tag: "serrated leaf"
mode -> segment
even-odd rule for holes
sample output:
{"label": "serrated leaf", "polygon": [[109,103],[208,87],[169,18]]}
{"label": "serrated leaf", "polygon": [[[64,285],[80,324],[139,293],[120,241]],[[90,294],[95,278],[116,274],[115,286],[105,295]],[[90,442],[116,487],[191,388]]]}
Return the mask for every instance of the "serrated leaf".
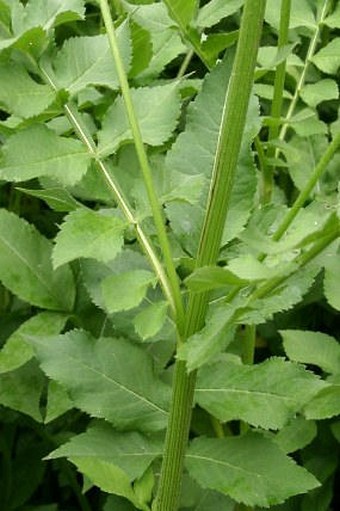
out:
{"label": "serrated leaf", "polygon": [[158,76],[165,66],[180,54],[186,52],[186,47],[183,43],[178,33],[174,28],[174,21],[169,15],[163,2],[153,3],[150,5],[145,4],[139,5],[137,10],[135,4],[124,1],[124,5],[134,21],[150,33],[152,48],[152,57],[148,67],[137,77],[142,80],[148,80],[154,76]]}
{"label": "serrated leaf", "polygon": [[66,186],[73,185],[80,180],[85,173],[90,160],[90,156],[81,142],[71,138],[59,137],[52,131],[42,125],[34,125],[18,132],[9,138],[3,148],[3,156],[0,162],[0,178],[10,181],[19,182],[42,176],[50,176]]}
{"label": "serrated leaf", "polygon": [[[161,145],[170,138],[176,126],[180,111],[181,106],[176,83],[171,83],[166,85],[133,89],[131,91],[132,100],[139,123],[142,138],[145,143],[154,146]],[[133,140],[132,134],[125,107],[121,95],[109,109],[103,121],[102,130],[98,132],[98,141],[99,139],[98,151],[101,156],[106,156],[116,151],[120,145],[124,142]]]}
{"label": "serrated leaf", "polygon": [[126,473],[131,482],[141,477],[155,458],[161,456],[163,447],[163,442],[161,438],[157,437],[147,436],[135,431],[129,432],[118,432],[110,424],[103,422],[99,422],[89,427],[86,432],[72,437],[70,441],[62,445],[48,455],[46,459],[55,459],[60,457],[75,458],[87,458],[100,459],[118,467]]}
{"label": "serrated leaf", "polygon": [[329,79],[323,79],[325,80],[320,80],[312,84],[306,84],[303,88],[300,93],[301,98],[311,107],[314,108],[323,101],[326,101],[334,99],[338,99],[339,95],[339,90],[337,84],[335,80]]}
{"label": "serrated leaf", "polygon": [[266,429],[280,429],[313,397],[323,388],[327,385],[311,373],[307,372],[303,367],[277,358],[271,358],[260,364],[252,366],[235,364],[225,361],[218,362],[200,369],[195,394],[198,404],[220,420],[226,422],[232,420],[243,420],[254,426]]}
{"label": "serrated leaf", "polygon": [[51,335],[60,333],[67,320],[68,315],[44,311],[37,314],[26,321],[8,338],[0,352],[0,374],[6,372],[16,369],[26,363],[33,357],[34,353],[32,348],[25,340],[25,335]]}
{"label": "serrated leaf", "polygon": [[218,23],[222,19],[235,13],[244,4],[244,0],[212,0],[201,8],[197,17],[197,26],[202,27],[210,27]]}
{"label": "serrated leaf", "polygon": [[56,268],[68,262],[81,257],[92,258],[105,262],[113,260],[123,247],[123,232],[125,228],[125,224],[121,219],[114,215],[108,210],[95,211],[83,208],[79,208],[68,214],[63,223],[59,232],[56,237],[53,253],[53,265]]}
{"label": "serrated leaf", "polygon": [[45,381],[44,376],[39,369],[35,360],[31,360],[24,365],[15,370],[0,374],[0,404],[8,407],[12,409],[28,415],[38,422],[42,421],[40,409],[40,400]]}
{"label": "serrated leaf", "polygon": [[335,38],[312,57],[312,61],[319,69],[325,73],[332,74],[336,74],[337,71],[340,65],[340,38]]}
{"label": "serrated leaf", "polygon": [[327,382],[331,385],[320,391],[305,407],[304,414],[307,419],[324,420],[336,416],[340,414],[340,376],[337,374],[327,379]]}
{"label": "serrated leaf", "polygon": [[54,310],[68,311],[72,309],[75,296],[73,276],[68,266],[53,272],[51,260],[52,246],[50,242],[37,231],[34,227],[24,220],[5,210],[0,210],[0,279],[7,288],[24,300],[36,306]]}
{"label": "serrated leaf", "polygon": [[338,279],[340,272],[340,259],[339,255],[336,255],[332,257],[328,257],[325,264],[324,285],[324,293],[327,300],[329,304],[337,310],[340,310],[340,295],[338,283]]}
{"label": "serrated leaf", "polygon": [[318,366],[324,371],[330,373],[340,373],[340,346],[336,339],[324,333],[298,330],[280,330],[280,335],[282,336],[284,348],[287,355],[291,360],[308,364],[312,364]]}
{"label": "serrated leaf", "polygon": [[[119,86],[119,82],[115,65],[109,45],[108,39],[106,35],[98,35],[96,36],[86,36],[70,38],[65,42],[62,48],[53,60],[54,74],[54,80],[58,89],[66,89],[69,93],[72,96],[83,90],[90,85],[104,86],[116,90]],[[128,23],[124,22],[117,30],[116,34],[121,57],[126,71],[128,71],[131,57],[131,52],[130,35]]]}
{"label": "serrated leaf", "polygon": [[149,431],[159,430],[166,426],[167,418],[167,410],[170,388],[157,378],[153,372],[152,359],[143,349],[122,338],[103,338],[95,340],[88,333],[80,331],[72,331],[64,335],[53,337],[30,338],[29,342],[34,346],[42,368],[48,376],[62,384],[67,390],[75,406],[95,417],[104,418],[120,429],[135,429]]}
{"label": "serrated leaf", "polygon": [[102,295],[104,300],[105,306],[110,313],[124,310],[128,310],[138,306],[146,294],[148,287],[156,284],[156,278],[154,274],[145,270],[135,270],[107,277],[102,283]]}
{"label": "serrated leaf", "polygon": [[[229,55],[221,65],[217,66],[203,83],[202,89],[188,109],[187,123],[185,131],[178,136],[166,158],[166,166],[170,175],[175,170],[179,185],[181,181],[180,175],[197,175],[206,177],[198,203],[194,205],[184,203],[182,199],[166,204],[167,213],[172,226],[183,246],[191,253],[195,252],[200,234],[200,230],[204,215],[204,207],[208,193],[210,176],[214,166],[216,149],[218,141],[224,101],[227,90],[233,55]],[[260,127],[259,120],[259,113],[257,100],[253,97],[249,105],[247,125],[245,132],[230,200],[230,205],[223,240],[223,244],[237,235],[242,229],[250,214],[253,203],[256,186],[256,177],[250,150],[250,141]]]}
{"label": "serrated leaf", "polygon": [[2,63],[0,66],[0,104],[4,105],[5,110],[12,114],[23,118],[27,118],[39,114],[45,110],[55,98],[55,94],[53,90],[46,85],[39,84],[32,79],[27,72],[24,67],[14,63]]}
{"label": "serrated leaf", "polygon": [[141,337],[144,340],[148,339],[153,336],[157,334],[162,327],[166,319],[168,304],[167,302],[162,301],[154,303],[147,307],[139,313],[137,315],[134,320],[134,324],[136,331]]}
{"label": "serrated leaf", "polygon": [[191,476],[204,488],[214,489],[250,506],[259,506],[268,507],[282,502],[291,496],[306,492],[320,485],[313,475],[309,473],[303,468],[298,466],[273,443],[259,434],[253,433],[248,433],[243,436],[231,438],[218,439],[210,438],[197,438],[191,443],[186,456],[186,466]]}

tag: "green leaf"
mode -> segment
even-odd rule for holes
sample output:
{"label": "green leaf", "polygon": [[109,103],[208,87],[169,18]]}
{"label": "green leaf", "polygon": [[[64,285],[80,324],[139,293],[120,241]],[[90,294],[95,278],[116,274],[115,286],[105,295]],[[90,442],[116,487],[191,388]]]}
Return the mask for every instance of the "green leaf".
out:
{"label": "green leaf", "polygon": [[39,84],[32,79],[23,66],[13,63],[0,63],[0,102],[8,112],[19,117],[26,118],[37,115],[44,111],[51,103],[55,98],[55,93],[46,85]]}
{"label": "green leaf", "polygon": [[[204,176],[205,181],[201,194],[195,206],[183,202],[183,197],[179,200],[172,199],[166,206],[168,216],[173,229],[182,245],[192,254],[196,251],[197,246],[204,215],[204,207],[209,190],[209,182],[215,159],[215,153],[218,141],[224,103],[232,61],[231,53],[222,64],[217,66],[205,80],[201,90],[193,103],[189,106],[186,127],[185,131],[178,136],[166,158],[166,166],[170,175],[175,171],[177,182],[181,185],[181,175]],[[250,143],[260,126],[258,103],[254,96],[249,104],[247,126],[245,131],[233,188],[223,241],[225,243],[235,237],[242,229],[249,217],[253,204],[256,187],[256,176],[250,151]]]}
{"label": "green leaf", "polygon": [[316,82],[312,84],[306,84],[301,91],[300,94],[301,97],[306,104],[313,108],[323,101],[326,101],[334,99],[338,99],[339,95],[339,90],[336,81],[331,79],[324,79]]}
{"label": "green leaf", "polygon": [[41,422],[42,420],[40,409],[40,400],[45,381],[44,376],[39,369],[35,360],[31,360],[24,365],[15,370],[0,374],[0,404],[30,416],[36,421]]}
{"label": "green leaf", "polygon": [[235,13],[243,4],[245,0],[211,0],[200,9],[197,19],[197,26],[202,27],[210,27],[218,23],[222,19]]}
{"label": "green leaf", "polygon": [[[292,0],[291,3],[290,22],[288,27],[293,28],[306,27],[314,31],[316,26],[316,21],[312,5],[308,0]],[[277,0],[267,0],[266,4],[265,19],[272,26],[277,29],[279,28],[280,20],[280,9],[278,9],[278,5]]]}
{"label": "green leaf", "polygon": [[250,506],[262,506],[267,507],[277,504],[294,495],[306,492],[319,486],[318,480],[304,469],[298,466],[273,443],[259,434],[253,433],[248,433],[243,436],[231,438],[218,439],[210,438],[197,438],[191,443],[186,456],[186,465],[191,476],[204,488],[214,489]]}
{"label": "green leaf", "polygon": [[181,26],[185,27],[189,25],[192,20],[196,10],[198,4],[198,0],[187,0],[184,2],[181,0],[165,0],[164,2],[168,9],[170,16]]}
{"label": "green leaf", "polygon": [[59,384],[56,381],[50,380],[48,385],[48,389],[46,409],[46,413],[44,419],[44,423],[47,424],[60,416],[69,410],[73,408],[74,404],[70,399],[65,389]]}
{"label": "green leaf", "polygon": [[0,279],[5,286],[22,299],[36,306],[54,310],[67,311],[72,309],[75,296],[73,276],[68,266],[53,272],[51,260],[52,247],[50,242],[44,237],[31,225],[24,220],[5,210],[0,210]]}
{"label": "green leaf", "polygon": [[312,364],[318,366],[324,371],[330,373],[340,373],[340,346],[335,338],[323,333],[319,332],[296,330],[280,330],[280,335],[282,336],[284,348],[287,355],[291,360],[308,364]]}
{"label": "green leaf", "polygon": [[53,253],[53,265],[56,268],[70,261],[81,257],[94,258],[100,261],[107,262],[114,259],[122,248],[123,242],[123,232],[125,228],[125,224],[121,219],[114,215],[108,210],[95,211],[83,208],[78,209],[68,214],[62,225],[60,230],[56,237]]}
{"label": "green leaf", "polygon": [[86,149],[80,141],[70,138],[60,137],[43,125],[35,125],[18,132],[9,138],[3,148],[3,156],[0,162],[0,178],[10,181],[19,182],[42,176],[48,176],[55,179],[64,185],[73,185],[80,180],[85,173],[89,162],[89,156]]}
{"label": "green leaf", "polygon": [[[176,127],[181,105],[177,88],[177,83],[171,83],[166,85],[151,87],[140,88],[131,90],[132,99],[138,120],[143,140],[146,144],[155,146],[160,145],[167,141],[171,136]],[[101,156],[106,156],[116,151],[120,145],[124,142],[133,140],[132,134],[122,97],[120,96],[109,109],[103,121],[102,130],[98,132],[98,138],[99,142],[98,151]]]}
{"label": "green leaf", "polygon": [[229,267],[207,266],[196,269],[190,276],[185,279],[186,286],[193,292],[201,292],[219,288],[229,286],[245,286],[249,284],[249,281],[239,277],[234,273],[227,268]]}
{"label": "green leaf", "polygon": [[154,459],[162,455],[163,441],[160,437],[147,436],[135,431],[127,432],[119,432],[106,422],[98,422],[88,428],[86,432],[72,437],[70,441],[62,445],[48,455],[46,459],[55,459],[60,457],[75,458],[91,458],[105,461],[110,464],[115,465],[125,472],[131,482],[141,477],[148,468]]}
{"label": "green leaf", "polygon": [[37,314],[26,321],[8,338],[0,352],[0,374],[6,372],[16,369],[27,362],[33,357],[34,353],[32,348],[25,340],[25,335],[51,335],[60,333],[66,322],[68,317],[67,315],[44,311]]}
{"label": "green leaf", "polygon": [[338,277],[340,273],[340,260],[339,255],[336,255],[332,257],[327,257],[325,266],[324,285],[324,293],[327,300],[330,305],[337,310],[340,310],[340,295],[338,283]]}
{"label": "green leaf", "polygon": [[16,189],[30,196],[36,197],[41,199],[45,201],[51,209],[60,212],[69,212],[74,210],[79,207],[79,202],[73,198],[71,194],[67,190],[63,188],[55,187],[44,189],[31,189],[16,187]]}
{"label": "green leaf", "polygon": [[337,4],[333,13],[326,17],[325,21],[324,19],[324,24],[331,28],[340,28],[340,4]]}
{"label": "green leaf", "polygon": [[286,454],[295,452],[302,449],[311,443],[317,434],[317,427],[315,422],[311,420],[307,420],[300,416],[295,417],[285,426],[272,437],[272,439],[280,448]]}
{"label": "green leaf", "polygon": [[145,296],[148,288],[151,285],[155,285],[156,281],[156,278],[154,274],[145,270],[135,270],[107,277],[102,283],[102,293],[106,308],[110,313],[124,310],[128,310],[138,306]]}
{"label": "green leaf", "polygon": [[332,74],[336,74],[337,71],[340,65],[340,38],[335,38],[312,57],[312,61],[319,69],[325,73]]}
{"label": "green leaf", "polygon": [[[130,4],[124,0],[124,5],[134,21],[140,26],[147,30],[150,34],[152,46],[152,58],[147,68],[143,72],[139,74],[138,78],[142,80],[149,79],[154,76],[158,76],[162,69],[180,54],[188,50],[181,40],[180,36],[174,28],[174,24],[173,20],[169,15],[163,2],[153,3],[150,5],[143,4],[139,5],[137,9],[134,3]],[[181,3],[181,12],[183,9],[183,3]]]}
{"label": "green leaf", "polygon": [[182,360],[186,360],[188,371],[196,369],[212,360],[218,354],[225,349],[233,341],[235,333],[235,326],[232,321],[235,308],[227,304],[220,305],[215,306],[211,306],[208,312],[205,325],[202,330],[193,335],[183,344],[177,349],[177,357]]}
{"label": "green leaf", "polygon": [[162,327],[166,319],[168,306],[167,302],[162,301],[154,303],[147,307],[139,313],[137,315],[134,320],[134,324],[136,331],[140,336],[144,340],[148,339],[153,336],[157,334]]}
{"label": "green leaf", "polygon": [[122,338],[102,338],[98,340],[93,339],[87,332],[73,331],[61,336],[51,337],[30,338],[29,342],[35,347],[38,358],[44,371],[48,376],[62,384],[67,390],[75,406],[95,417],[104,418],[120,429],[136,429],[148,431],[160,430],[166,426],[167,418],[167,410],[170,388],[154,375],[151,357],[141,348]]}
{"label": "green leaf", "polygon": [[[62,48],[53,60],[54,74],[53,80],[59,89],[66,89],[72,97],[76,94],[91,85],[104,86],[113,89],[119,89],[119,82],[115,65],[106,35],[99,35],[97,36],[91,36],[76,37],[67,39]],[[125,69],[128,72],[131,56],[131,52],[130,35],[128,23],[124,22],[117,30],[117,36],[118,44]]]}
{"label": "green leaf", "polygon": [[305,406],[304,412],[306,419],[324,420],[336,416],[340,414],[340,376],[339,374],[333,375],[327,379],[327,382],[331,384],[329,387],[322,390]]}
{"label": "green leaf", "polygon": [[195,393],[198,404],[220,420],[226,422],[232,420],[243,420],[254,426],[266,429],[280,429],[314,396],[327,385],[311,373],[307,372],[303,367],[277,358],[271,358],[260,364],[252,366],[235,364],[227,361],[221,361],[200,369]]}

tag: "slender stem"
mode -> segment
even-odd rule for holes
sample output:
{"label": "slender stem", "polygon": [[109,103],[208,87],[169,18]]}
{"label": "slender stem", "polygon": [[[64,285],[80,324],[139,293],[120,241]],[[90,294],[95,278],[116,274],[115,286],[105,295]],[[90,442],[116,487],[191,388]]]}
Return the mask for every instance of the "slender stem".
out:
{"label": "slender stem", "polygon": [[331,4],[331,0],[325,0],[319,17],[315,31],[310,43],[302,72],[296,86],[295,91],[286,115],[285,122],[282,127],[279,136],[279,140],[284,140],[289,126],[289,122],[295,110],[302,89],[305,81],[309,65],[314,54],[316,49],[319,38],[322,25],[329,11]]}
{"label": "slender stem", "polygon": [[[276,69],[274,83],[274,92],[271,110],[271,116],[274,120],[278,120],[281,118],[281,114],[283,99],[283,93],[285,80],[286,60],[285,60],[279,64]],[[288,43],[288,35],[290,15],[291,5],[291,0],[281,0],[280,27],[278,41],[278,51]],[[264,166],[262,175],[263,183],[263,191],[261,199],[261,204],[269,203],[271,200],[273,185],[273,176],[274,170],[270,163]],[[279,134],[279,123],[274,122],[270,125],[268,139],[270,141],[276,139]],[[273,145],[270,145],[267,154],[267,158],[274,158],[275,154],[275,149]]]}
{"label": "slender stem", "polygon": [[293,205],[271,238],[275,241],[280,240],[283,235],[291,224],[307,199],[323,173],[326,169],[328,164],[340,146],[340,131],[332,141],[318,163],[305,187],[299,194]]}
{"label": "slender stem", "polygon": [[[265,7],[265,0],[246,0],[241,25],[236,55],[223,110],[221,125],[205,218],[197,258],[197,267],[215,263],[217,259],[229,203],[229,199],[243,132],[252,84]],[[176,361],[173,396],[171,405],[169,423],[166,436],[164,455],[158,491],[153,511],[177,511],[184,459],[189,429],[196,373],[187,374],[184,361]],[[185,339],[203,326],[209,298],[207,293],[190,293],[186,320]]]}
{"label": "slender stem", "polygon": [[186,54],[184,59],[181,65],[177,74],[177,78],[182,78],[184,75],[192,58],[194,54],[194,50],[192,49],[190,49]]}
{"label": "slender stem", "polygon": [[242,346],[242,360],[244,364],[251,365],[254,363],[255,344],[256,340],[256,325],[246,325],[245,328]]}
{"label": "slender stem", "polygon": [[152,174],[142,137],[137,116],[134,107],[127,77],[121,57],[113,24],[109,6],[107,0],[100,0],[100,4],[101,10],[117,72],[125,105],[126,111],[133,137],[136,150],[149,200],[160,245],[163,255],[175,306],[175,318],[177,326],[179,332],[183,332],[184,324],[184,309],[182,301],[178,277],[176,271],[165,226],[162,210],[158,199],[153,181]]}

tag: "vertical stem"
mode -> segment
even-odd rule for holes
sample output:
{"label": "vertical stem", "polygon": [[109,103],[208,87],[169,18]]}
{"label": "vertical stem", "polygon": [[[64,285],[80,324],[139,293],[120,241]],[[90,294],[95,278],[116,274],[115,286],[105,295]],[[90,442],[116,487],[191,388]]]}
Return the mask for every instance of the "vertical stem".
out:
{"label": "vertical stem", "polygon": [[[285,78],[286,64],[286,60],[285,60],[279,64],[276,69],[274,83],[274,92],[271,110],[271,117],[275,120],[279,120],[281,116]],[[291,0],[281,0],[280,27],[278,41],[278,50],[285,46],[288,41],[288,35],[290,15],[291,5]],[[270,163],[264,166],[262,180],[263,178],[261,204],[269,203],[271,200],[273,185],[273,175],[274,171]],[[275,122],[270,126],[268,140],[270,141],[276,139],[279,134],[279,124]],[[275,148],[270,146],[267,153],[267,157],[272,159],[275,155]]]}
{"label": "vertical stem", "polygon": [[[197,267],[216,263],[229,204],[229,199],[239,152],[253,80],[256,59],[262,28],[265,5],[265,0],[246,0],[242,18],[236,54],[230,81],[225,100],[209,195],[196,263]],[[184,362],[177,360],[175,369],[173,394],[158,492],[154,506],[154,511],[176,511],[178,507],[183,466],[189,430],[196,374],[193,372],[188,375]],[[187,338],[203,326],[208,303],[208,293],[190,293],[185,332]]]}
{"label": "vertical stem", "polygon": [[242,360],[244,364],[251,365],[254,363],[255,344],[256,338],[256,325],[246,325],[244,333],[242,355]]}
{"label": "vertical stem", "polygon": [[164,260],[172,290],[173,300],[176,306],[176,312],[175,319],[177,326],[178,332],[183,333],[184,323],[184,310],[180,290],[179,282],[175,267],[165,226],[164,219],[153,181],[152,174],[142,137],[138,120],[135,111],[129,86],[128,81],[118,46],[116,35],[111,16],[108,0],[100,0],[100,6],[112,53],[114,59],[124,101],[126,111],[133,137],[136,151],[138,158],[149,200],[160,246],[163,254]]}

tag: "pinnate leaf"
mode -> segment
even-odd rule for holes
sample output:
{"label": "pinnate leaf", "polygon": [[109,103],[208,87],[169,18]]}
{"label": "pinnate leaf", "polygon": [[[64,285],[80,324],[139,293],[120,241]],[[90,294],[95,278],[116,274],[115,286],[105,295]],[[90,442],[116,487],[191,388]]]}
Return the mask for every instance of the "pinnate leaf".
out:
{"label": "pinnate leaf", "polygon": [[167,310],[168,306],[167,302],[161,301],[152,304],[148,306],[143,310],[135,316],[134,322],[135,328],[137,332],[143,340],[147,339],[156,335],[163,325],[166,319]]}
{"label": "pinnate leaf", "polygon": [[308,364],[312,364],[318,366],[324,371],[330,373],[340,373],[340,345],[334,338],[324,333],[298,330],[281,330],[280,333],[283,339],[283,343],[286,354],[291,360]]}
{"label": "pinnate leaf", "polygon": [[235,13],[243,4],[245,0],[231,0],[227,1],[223,0],[211,0],[200,9],[197,19],[197,25],[200,27],[210,27],[216,24],[222,19]]}
{"label": "pinnate leaf", "polygon": [[110,313],[119,311],[132,309],[140,304],[146,294],[148,287],[156,284],[156,278],[154,274],[145,270],[136,270],[110,276],[104,279],[102,283],[102,293],[105,305],[107,309]]}
{"label": "pinnate leaf", "polygon": [[63,268],[53,271],[51,262],[52,246],[50,242],[37,231],[34,227],[24,220],[5,210],[0,210],[0,279],[5,286],[22,299],[36,306],[52,310],[63,311],[72,310],[75,294],[73,275],[68,267]]}
{"label": "pinnate leaf", "polygon": [[[170,137],[176,126],[180,111],[180,102],[177,90],[177,84],[171,83],[166,85],[152,87],[147,87],[131,90],[132,99],[139,124],[143,141],[147,144],[155,146],[160,145],[167,141]],[[103,128],[98,134],[99,145],[98,149],[101,156],[105,156],[117,150],[120,144],[133,138],[122,97],[120,96],[108,111],[103,121]]]}
{"label": "pinnate leaf", "polygon": [[304,493],[319,486],[318,480],[303,468],[298,466],[288,457],[270,440],[257,433],[248,433],[243,436],[231,438],[218,439],[212,438],[197,438],[191,443],[186,456],[186,465],[190,474],[202,487],[216,490],[250,506],[259,506],[268,507],[282,502],[293,495]]}
{"label": "pinnate leaf", "polygon": [[227,361],[220,361],[215,364],[206,366],[200,369],[196,389],[196,399],[199,405],[222,421],[243,420],[257,427],[261,427],[265,429],[280,429],[314,396],[327,385],[311,373],[307,372],[302,366],[276,358],[272,358],[260,364],[252,366],[235,364]]}
{"label": "pinnate leaf", "polygon": [[85,148],[80,141],[70,138],[60,137],[43,125],[35,125],[18,132],[9,138],[3,149],[3,155],[0,161],[0,178],[10,181],[18,182],[29,180],[36,177],[47,176],[52,177],[64,185],[73,185],[79,181],[86,172],[90,158]]}
{"label": "pinnate leaf", "polygon": [[338,283],[338,279],[340,272],[340,259],[339,254],[332,257],[327,257],[325,265],[324,290],[325,296],[329,304],[337,310],[340,310],[340,295]]}
{"label": "pinnate leaf", "polygon": [[53,263],[55,268],[79,257],[94,258],[100,261],[107,262],[114,259],[121,249],[123,244],[123,232],[126,224],[119,218],[113,215],[109,210],[95,211],[83,208],[80,208],[68,214],[56,238],[56,243],[53,252]]}
{"label": "pinnate leaf", "polygon": [[338,99],[339,95],[339,89],[336,82],[333,80],[328,78],[326,79],[320,80],[312,84],[306,84],[303,88],[300,93],[301,97],[307,104],[313,108],[315,108],[320,102],[334,99]]}
{"label": "pinnate leaf", "polygon": [[143,349],[122,338],[103,338],[96,340],[87,333],[80,331],[72,331],[64,335],[53,337],[32,337],[28,340],[34,347],[43,370],[51,378],[62,384],[68,392],[75,406],[95,417],[104,418],[120,429],[134,429],[152,431],[165,428],[167,420],[167,410],[170,388],[159,380],[153,371],[152,359]]}
{"label": "pinnate leaf", "polygon": [[305,447],[313,441],[317,434],[317,427],[315,421],[311,420],[306,420],[303,416],[298,416],[294,418],[276,434],[272,437],[274,442],[287,454],[292,453]]}
{"label": "pinnate leaf", "polygon": [[304,413],[307,419],[324,420],[336,416],[340,414],[340,375],[336,374],[329,377],[327,381],[330,385],[326,388],[322,390],[305,406]]}
{"label": "pinnate leaf", "polygon": [[198,3],[197,0],[188,0],[184,3],[180,0],[165,0],[164,2],[168,9],[169,14],[180,26],[185,27],[190,24],[195,13],[196,8]]}

